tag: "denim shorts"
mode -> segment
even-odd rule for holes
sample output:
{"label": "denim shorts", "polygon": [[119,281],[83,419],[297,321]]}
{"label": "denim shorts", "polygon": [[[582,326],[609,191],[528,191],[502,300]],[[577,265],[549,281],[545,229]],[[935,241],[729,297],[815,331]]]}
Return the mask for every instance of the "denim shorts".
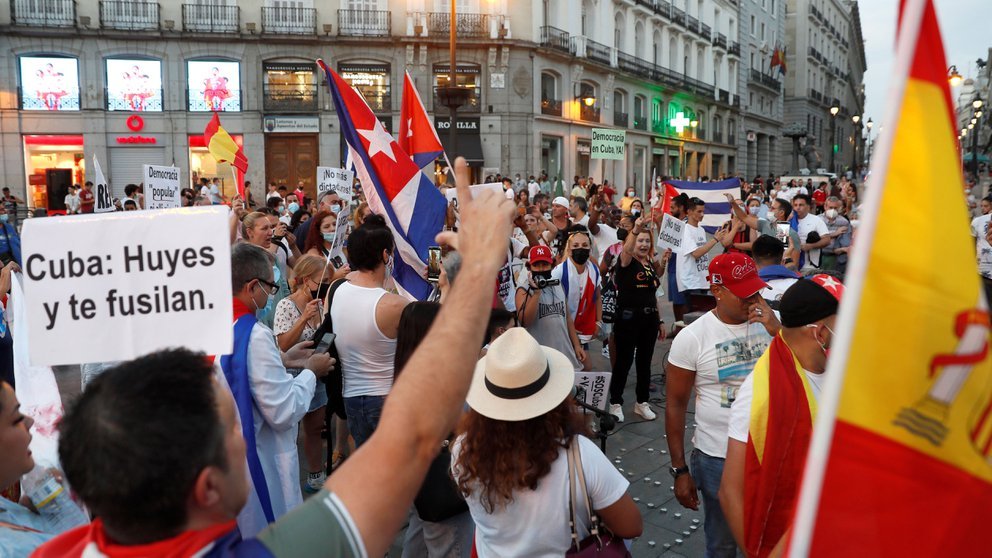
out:
{"label": "denim shorts", "polygon": [[[328,400],[325,384],[317,379],[315,390],[308,409],[308,413],[313,412],[327,406]],[[296,368],[291,368],[286,370],[295,378],[302,372],[302,369]]]}

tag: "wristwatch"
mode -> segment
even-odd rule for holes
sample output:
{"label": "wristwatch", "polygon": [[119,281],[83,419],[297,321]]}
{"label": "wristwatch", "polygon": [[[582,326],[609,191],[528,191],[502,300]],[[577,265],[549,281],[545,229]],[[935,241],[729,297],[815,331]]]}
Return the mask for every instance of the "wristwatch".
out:
{"label": "wristwatch", "polygon": [[679,468],[672,467],[668,470],[673,478],[676,479],[680,476],[689,472],[689,468],[687,465]]}

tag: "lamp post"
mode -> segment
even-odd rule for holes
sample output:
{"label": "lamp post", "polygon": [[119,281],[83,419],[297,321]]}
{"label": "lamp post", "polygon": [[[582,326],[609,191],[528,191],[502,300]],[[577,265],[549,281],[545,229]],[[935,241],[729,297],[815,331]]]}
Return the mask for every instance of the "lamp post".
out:
{"label": "lamp post", "polygon": [[852,121],[854,125],[854,132],[852,133],[853,145],[852,154],[851,171],[856,177],[857,173],[857,163],[858,141],[860,138],[860,128],[859,124],[861,117],[856,114],[852,116]]}
{"label": "lamp post", "polygon": [[832,106],[830,109],[831,119],[831,126],[830,165],[830,172],[835,172],[836,137],[836,117],[840,109],[836,106]]}
{"label": "lamp post", "polygon": [[450,12],[449,31],[450,35],[449,46],[449,53],[450,63],[446,87],[438,87],[438,96],[441,103],[449,109],[449,140],[447,148],[451,155],[452,160],[457,154],[457,110],[467,102],[470,94],[470,89],[457,86],[456,47],[457,43],[456,20],[456,0],[450,0]]}
{"label": "lamp post", "polygon": [[868,138],[867,139],[867,145],[866,162],[870,168],[871,157],[872,153],[872,142],[871,133],[873,125],[873,120],[869,117],[865,124],[867,131]]}
{"label": "lamp post", "polygon": [[951,65],[947,70],[948,76],[948,80],[951,87],[957,87],[963,83],[963,77],[959,73],[955,65]]}

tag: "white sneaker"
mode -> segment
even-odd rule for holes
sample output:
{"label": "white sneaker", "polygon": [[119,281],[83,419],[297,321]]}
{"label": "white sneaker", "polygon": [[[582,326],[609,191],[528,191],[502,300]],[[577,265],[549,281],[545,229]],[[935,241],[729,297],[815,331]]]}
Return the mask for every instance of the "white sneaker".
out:
{"label": "white sneaker", "polygon": [[602,355],[603,357],[608,359],[610,358],[610,354],[609,347],[608,345],[604,344],[602,350]]}
{"label": "white sneaker", "polygon": [[309,473],[304,487],[304,491],[310,494],[318,493],[323,488],[326,478],[324,471],[320,471],[319,473]]}
{"label": "white sneaker", "polygon": [[633,410],[636,415],[638,415],[648,421],[654,420],[658,417],[652,410],[648,402],[644,402],[642,403],[637,403],[633,406]]}
{"label": "white sneaker", "polygon": [[624,422],[624,415],[622,410],[622,406],[618,404],[610,404],[610,414],[617,418],[617,422]]}

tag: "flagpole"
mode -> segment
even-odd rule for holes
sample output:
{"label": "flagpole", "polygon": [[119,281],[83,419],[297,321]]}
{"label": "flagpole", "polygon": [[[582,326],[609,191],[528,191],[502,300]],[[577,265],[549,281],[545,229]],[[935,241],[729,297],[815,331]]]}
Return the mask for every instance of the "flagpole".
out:
{"label": "flagpole", "polygon": [[851,254],[847,276],[852,278],[845,286],[845,292],[840,304],[836,327],[837,335],[826,370],[826,384],[818,404],[817,415],[806,463],[789,548],[789,558],[803,558],[809,555],[827,461],[832,443],[836,417],[854,335],[854,329],[865,281],[870,253],[870,244],[877,226],[888,168],[899,125],[898,119],[919,37],[925,7],[930,0],[907,0],[902,15],[902,27],[898,30],[895,76],[887,98],[889,133],[880,139],[879,156],[874,160],[871,172],[880,182],[868,189],[864,206],[864,216],[859,227],[859,240]]}

